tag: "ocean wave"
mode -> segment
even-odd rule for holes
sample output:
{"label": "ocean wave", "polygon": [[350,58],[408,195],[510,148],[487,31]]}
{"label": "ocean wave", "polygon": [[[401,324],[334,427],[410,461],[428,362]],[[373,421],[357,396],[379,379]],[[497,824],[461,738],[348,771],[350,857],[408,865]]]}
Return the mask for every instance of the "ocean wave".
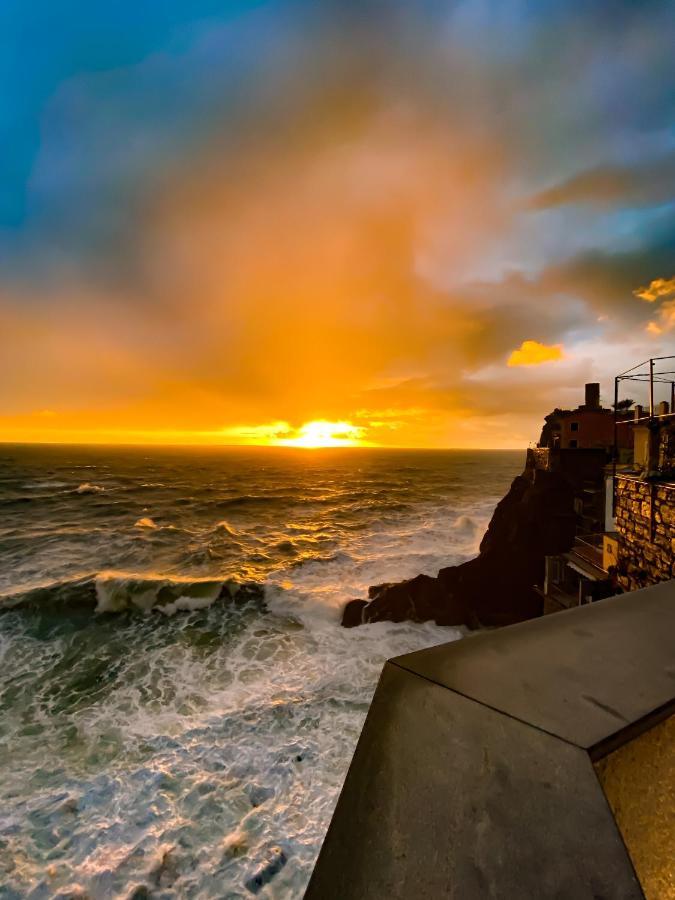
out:
{"label": "ocean wave", "polygon": [[469,515],[460,515],[454,522],[452,527],[454,531],[462,535],[468,536],[473,535],[480,526],[480,523],[473,517]]}
{"label": "ocean wave", "polygon": [[214,531],[223,532],[227,534],[232,537],[237,537],[240,532],[229,523],[225,520],[221,520],[214,526]]}
{"label": "ocean wave", "polygon": [[87,482],[81,484],[76,488],[74,492],[78,494],[93,494],[105,492],[105,487]]}
{"label": "ocean wave", "polygon": [[252,599],[263,600],[263,586],[254,582],[239,582],[233,579],[213,579],[108,571],[99,573],[84,574],[74,578],[31,585],[9,593],[0,594],[0,611],[25,609],[39,611],[43,610],[67,612],[71,610],[84,609],[98,614],[136,611],[145,613],[160,612],[168,616],[180,611],[194,611],[211,606],[218,602],[241,603]]}
{"label": "ocean wave", "polygon": [[323,554],[318,554],[291,561],[288,567],[296,570],[302,568],[306,569],[311,567],[320,566],[330,563],[352,566],[356,564],[356,558],[351,554],[346,551],[338,550],[334,552]]}
{"label": "ocean wave", "polygon": [[135,523],[135,527],[152,529],[156,529],[158,527],[152,518],[148,517],[140,517]]}
{"label": "ocean wave", "polygon": [[294,556],[298,554],[298,550],[293,541],[285,539],[287,540],[282,540],[274,544],[274,549],[283,554],[287,556]]}
{"label": "ocean wave", "polygon": [[0,594],[0,611],[7,611],[21,609],[75,610],[79,608],[95,608],[96,603],[95,586],[95,574],[80,574],[67,579],[35,583]]}

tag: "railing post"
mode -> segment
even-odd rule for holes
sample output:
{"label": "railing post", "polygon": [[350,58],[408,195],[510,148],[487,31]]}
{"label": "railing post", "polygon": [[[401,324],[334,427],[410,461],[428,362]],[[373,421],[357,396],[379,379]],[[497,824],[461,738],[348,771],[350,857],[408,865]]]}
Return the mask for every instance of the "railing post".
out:
{"label": "railing post", "polygon": [[616,510],[616,476],[618,449],[618,405],[619,383],[619,378],[615,376],[614,401],[614,444],[612,458],[612,514],[614,517]]}
{"label": "railing post", "polygon": [[649,398],[650,418],[653,418],[654,414],[654,359],[649,359],[650,371],[650,385]]}

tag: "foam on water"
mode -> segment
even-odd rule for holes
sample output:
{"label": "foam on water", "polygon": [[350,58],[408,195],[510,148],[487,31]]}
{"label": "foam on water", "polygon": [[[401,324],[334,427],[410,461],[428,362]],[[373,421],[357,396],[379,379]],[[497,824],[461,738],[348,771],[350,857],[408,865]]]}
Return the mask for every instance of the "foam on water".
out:
{"label": "foam on water", "polygon": [[105,487],[100,485],[99,485],[86,482],[79,485],[76,489],[76,493],[81,494],[90,494],[101,493],[105,491]]}
{"label": "foam on water", "polygon": [[[302,897],[385,658],[461,636],[457,630],[428,624],[378,623],[347,631],[338,626],[341,607],[350,597],[363,596],[368,585],[435,570],[473,554],[492,508],[518,463],[505,458],[500,479],[457,477],[458,461],[402,457],[398,466],[365,456],[341,468],[332,459],[306,476],[293,466],[229,463],[228,483],[219,485],[217,467],[202,459],[166,463],[112,460],[106,488],[89,507],[86,535],[74,531],[77,496],[61,490],[56,499],[45,499],[41,515],[50,522],[49,536],[42,538],[38,519],[17,518],[9,524],[35,537],[0,544],[13,569],[0,574],[6,612],[0,618],[0,892],[3,897],[63,897],[81,892],[95,898],[128,898],[140,886],[156,897]],[[229,504],[227,523],[222,520],[221,499],[233,500],[235,480],[240,497],[268,497],[268,502]],[[134,528],[145,508],[155,521],[176,525],[176,530]],[[47,479],[23,465],[19,485]],[[77,479],[71,459],[64,474],[50,457],[50,469]]]}
{"label": "foam on water", "polygon": [[100,613],[120,612],[131,609],[137,609],[146,612],[155,609],[167,615],[173,615],[177,610],[192,611],[209,607],[217,600],[230,600],[236,597],[239,587],[238,583],[219,580],[136,575],[129,573],[107,572],[98,575],[95,580],[97,602],[95,612]]}

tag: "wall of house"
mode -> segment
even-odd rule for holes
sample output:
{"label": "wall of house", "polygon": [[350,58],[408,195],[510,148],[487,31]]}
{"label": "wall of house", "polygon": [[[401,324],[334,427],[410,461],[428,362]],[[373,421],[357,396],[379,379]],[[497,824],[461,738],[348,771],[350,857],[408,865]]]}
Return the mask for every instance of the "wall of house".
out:
{"label": "wall of house", "polygon": [[609,453],[603,449],[565,449],[538,447],[528,449],[526,459],[526,470],[542,469],[554,472],[559,472],[565,475],[576,491],[580,491],[592,481],[599,489],[603,483],[605,468],[609,459]]}
{"label": "wall of house", "polygon": [[[574,441],[576,441],[576,447],[581,449],[608,446],[612,446],[614,434],[613,415],[608,412],[597,410],[581,410],[575,411],[560,420],[561,432],[561,445],[562,449],[574,447]],[[573,425],[577,425],[577,431],[572,430]]]}
{"label": "wall of house", "polygon": [[[614,442],[614,417],[611,410],[579,408],[575,410],[564,410],[549,414],[546,419],[546,425],[542,434],[541,443],[546,446],[556,446],[563,449],[591,449],[603,447],[610,449]],[[632,448],[633,439],[630,426],[621,423],[617,433],[617,440],[619,448]],[[621,413],[620,422],[633,422],[633,413]]]}
{"label": "wall of house", "polygon": [[649,482],[634,477],[619,475],[616,481],[616,527],[619,538],[619,581],[624,590],[632,590],[675,577],[675,483]]}

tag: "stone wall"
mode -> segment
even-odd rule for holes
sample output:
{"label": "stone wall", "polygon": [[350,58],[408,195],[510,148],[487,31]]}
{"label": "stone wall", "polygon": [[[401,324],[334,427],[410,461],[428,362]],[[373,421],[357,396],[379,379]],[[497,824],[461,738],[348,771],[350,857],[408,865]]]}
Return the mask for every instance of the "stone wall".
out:
{"label": "stone wall", "polygon": [[616,526],[619,537],[619,581],[624,590],[633,590],[675,577],[675,483],[651,482],[628,476],[617,476],[616,493]]}
{"label": "stone wall", "polygon": [[565,476],[575,490],[583,490],[591,481],[599,487],[603,484],[605,468],[608,461],[608,452],[604,449],[593,448],[589,449],[569,449],[536,447],[527,449],[526,472],[530,472],[534,470],[542,470],[561,473]]}
{"label": "stone wall", "polygon": [[664,475],[675,473],[675,422],[671,419],[659,429],[658,466],[659,472]]}

